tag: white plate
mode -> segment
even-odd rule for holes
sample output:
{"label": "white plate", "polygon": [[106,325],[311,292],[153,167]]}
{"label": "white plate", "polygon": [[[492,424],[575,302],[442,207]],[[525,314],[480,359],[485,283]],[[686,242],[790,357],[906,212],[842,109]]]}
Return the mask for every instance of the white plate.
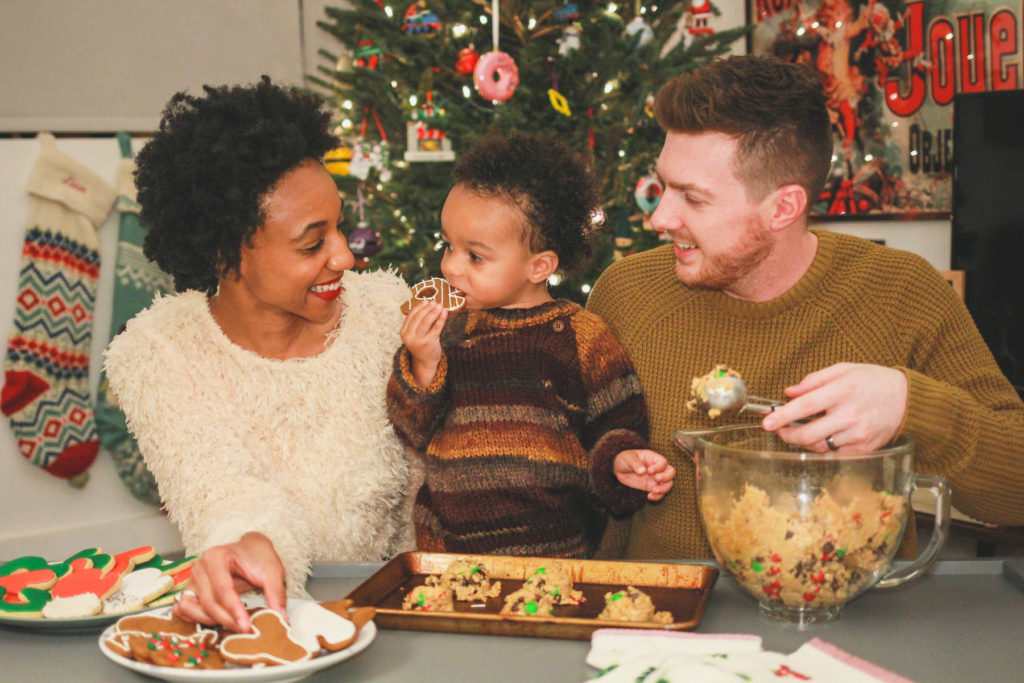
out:
{"label": "white plate", "polygon": [[[376,636],[376,626],[371,620],[361,628],[355,642],[345,649],[319,656],[307,661],[290,664],[254,668],[242,667],[217,670],[185,669],[166,667],[131,660],[114,653],[104,645],[105,640],[113,634],[113,626],[106,629],[99,638],[99,647],[103,654],[113,662],[144,675],[167,681],[191,682],[195,681],[225,683],[229,681],[239,681],[244,683],[297,681],[354,656],[368,647]],[[170,615],[171,608],[167,607],[155,612],[154,616],[165,617]],[[292,598],[288,604],[306,602]]]}
{"label": "white plate", "polygon": [[95,632],[125,616],[129,616],[152,610],[152,606],[135,611],[116,614],[100,614],[84,617],[60,619],[49,619],[41,617],[25,618],[10,617],[5,615],[0,615],[0,625],[26,630],[43,631],[52,631],[68,633],[74,633]]}

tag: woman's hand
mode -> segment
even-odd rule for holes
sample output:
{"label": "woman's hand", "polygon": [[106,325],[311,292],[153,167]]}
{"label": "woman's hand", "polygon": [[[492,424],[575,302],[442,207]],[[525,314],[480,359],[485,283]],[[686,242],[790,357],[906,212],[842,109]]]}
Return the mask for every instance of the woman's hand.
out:
{"label": "woman's hand", "polygon": [[613,468],[614,473],[619,482],[624,485],[632,488],[649,492],[647,498],[652,501],[660,500],[669,492],[673,485],[676,471],[661,454],[650,450],[631,449],[622,451],[615,457]]}
{"label": "woman's hand", "polygon": [[190,583],[174,605],[174,614],[188,621],[217,625],[239,632],[251,632],[251,621],[239,594],[254,588],[261,589],[269,608],[286,615],[286,594],[284,580],[284,568],[270,540],[262,533],[250,532],[234,543],[213,547],[203,552],[192,567]]}
{"label": "woman's hand", "polygon": [[[762,425],[768,431],[776,431],[784,441],[819,451],[860,452],[875,450],[890,442],[895,436],[906,414],[909,382],[901,370],[876,365],[841,363],[807,375],[798,384],[785,389],[785,394],[792,399],[764,418]],[[796,420],[822,414],[804,424],[787,426]]]}
{"label": "woman's hand", "polygon": [[423,302],[413,307],[403,323],[400,334],[403,343],[410,353],[412,363],[411,372],[421,386],[429,386],[435,377],[442,355],[442,348],[440,342],[440,335],[449,312],[436,302]]}

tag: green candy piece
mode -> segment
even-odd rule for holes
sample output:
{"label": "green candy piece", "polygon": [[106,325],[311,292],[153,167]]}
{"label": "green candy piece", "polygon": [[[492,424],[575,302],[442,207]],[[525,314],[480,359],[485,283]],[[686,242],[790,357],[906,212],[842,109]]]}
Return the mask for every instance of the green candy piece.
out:
{"label": "green candy piece", "polygon": [[620,592],[618,592],[611,596],[610,601],[613,602],[618,600],[624,597],[624,593]]}
{"label": "green candy piece", "polygon": [[535,601],[530,601],[525,604],[524,609],[525,614],[536,614],[538,610],[538,605]]}
{"label": "green candy piece", "polygon": [[751,569],[752,569],[756,572],[760,572],[763,570],[763,566],[758,562],[755,561],[751,563]]}

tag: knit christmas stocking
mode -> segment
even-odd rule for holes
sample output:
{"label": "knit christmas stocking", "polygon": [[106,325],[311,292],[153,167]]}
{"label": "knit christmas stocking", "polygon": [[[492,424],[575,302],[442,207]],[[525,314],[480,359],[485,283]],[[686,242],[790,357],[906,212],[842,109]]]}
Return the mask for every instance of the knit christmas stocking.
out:
{"label": "knit christmas stocking", "polygon": [[[110,339],[120,333],[129,319],[151,304],[156,294],[174,291],[172,279],[143,254],[142,246],[146,231],[140,223],[133,175],[135,164],[132,158],[130,137],[125,133],[117,133],[122,157],[118,171],[118,195],[115,207],[120,213],[120,218]],[[101,444],[111,453],[120,477],[134,497],[141,501],[157,505],[160,501],[155,481],[145,464],[137,443],[128,429],[125,416],[108,393],[108,383],[104,372],[100,380],[96,408],[96,424]]]}
{"label": "knit christmas stocking", "polygon": [[38,137],[43,149],[30,175],[28,186],[30,206],[20,271],[13,332],[9,339],[4,366],[5,378],[0,401],[0,408],[9,418],[20,452],[37,466],[58,477],[68,479],[74,486],[83,486],[88,478],[87,470],[97,456],[98,444],[89,397],[88,378],[92,320],[99,268],[99,239],[95,229],[110,211],[116,191],[92,171],[57,149],[53,136],[42,132]]}

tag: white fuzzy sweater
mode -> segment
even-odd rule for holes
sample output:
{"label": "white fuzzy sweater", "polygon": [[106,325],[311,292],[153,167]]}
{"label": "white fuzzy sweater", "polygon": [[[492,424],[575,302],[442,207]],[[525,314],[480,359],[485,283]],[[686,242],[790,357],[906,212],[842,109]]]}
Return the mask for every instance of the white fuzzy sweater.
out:
{"label": "white fuzzy sweater", "polygon": [[318,356],[281,361],[265,358],[231,343],[211,316],[205,295],[196,291],[159,299],[128,323],[107,349],[105,367],[112,391],[126,415],[172,521],[177,525],[188,553],[197,553],[211,546],[237,541],[246,531],[260,531],[271,539],[285,566],[289,594],[302,596],[311,561],[376,561],[412,547],[411,520],[404,517],[402,504],[408,489],[408,468],[404,452],[387,419],[384,394],[395,350],[399,346],[400,304],[408,298],[409,288],[392,272],[345,273],[342,315],[329,346]]}

